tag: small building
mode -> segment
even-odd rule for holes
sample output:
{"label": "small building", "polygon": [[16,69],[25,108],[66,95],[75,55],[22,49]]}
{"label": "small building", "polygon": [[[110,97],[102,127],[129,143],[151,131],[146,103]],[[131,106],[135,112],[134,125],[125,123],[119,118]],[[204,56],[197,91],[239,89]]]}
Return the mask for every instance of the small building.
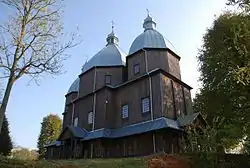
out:
{"label": "small building", "polygon": [[48,159],[63,158],[83,158],[144,156],[159,152],[172,153],[179,153],[182,149],[184,126],[193,123],[199,115],[192,112],[192,104],[190,91],[192,88],[181,80],[180,65],[179,66],[180,57],[170,48],[161,33],[156,30],[156,24],[148,14],[143,24],[144,31],[133,42],[130,48],[128,56],[121,50],[118,44],[118,38],[113,31],[106,37],[107,45],[82,66],[82,71],[70,87],[66,96],[65,110],[63,113],[63,129],[58,141],[46,146]]}

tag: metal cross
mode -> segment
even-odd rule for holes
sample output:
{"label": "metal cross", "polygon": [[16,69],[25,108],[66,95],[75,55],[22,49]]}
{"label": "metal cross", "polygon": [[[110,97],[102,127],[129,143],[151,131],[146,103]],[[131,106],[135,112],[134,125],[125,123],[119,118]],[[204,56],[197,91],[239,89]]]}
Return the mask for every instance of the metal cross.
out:
{"label": "metal cross", "polygon": [[147,9],[146,9],[148,17],[149,15],[149,10]]}
{"label": "metal cross", "polygon": [[114,26],[115,22],[112,20],[111,24],[112,22],[112,33],[114,30]]}

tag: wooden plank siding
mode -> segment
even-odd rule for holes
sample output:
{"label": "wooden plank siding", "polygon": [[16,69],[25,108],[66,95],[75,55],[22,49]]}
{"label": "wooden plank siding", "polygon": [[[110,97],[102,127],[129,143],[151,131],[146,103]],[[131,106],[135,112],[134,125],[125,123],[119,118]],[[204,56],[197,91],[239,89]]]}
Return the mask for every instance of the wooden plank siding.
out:
{"label": "wooden plank siding", "polygon": [[[108,67],[95,67],[78,76],[80,77],[79,93],[73,93],[66,95],[65,110],[63,121],[63,128],[65,129],[67,125],[72,125],[72,118],[78,118],[78,127],[82,128],[88,131],[104,128],[114,129],[129,125],[147,121],[161,117],[165,117],[171,119],[176,120],[178,116],[184,115],[192,113],[192,104],[190,91],[191,87],[181,81],[179,61],[180,58],[167,49],[145,49],[146,51],[141,50],[131,55],[126,58],[126,66]],[[69,158],[114,157],[143,156],[151,154],[155,152],[178,153],[180,150],[180,139],[182,136],[180,132],[170,129],[164,129],[158,131],[114,139],[98,139],[87,141],[82,141],[66,134],[61,139],[66,142],[60,149],[60,158]],[[142,113],[142,99],[147,97],[151,98],[152,102],[152,111],[146,113]],[[122,106],[128,104],[128,118],[122,119]],[[88,113],[94,111],[94,126],[88,123]],[[105,82],[105,75],[111,75],[111,83],[107,85]],[[139,64],[139,74],[134,74],[134,65]]]}
{"label": "wooden plank siding", "polygon": [[[133,83],[133,85],[129,85],[125,86],[120,89],[117,90],[115,94],[116,100],[115,105],[116,103],[116,108],[115,110],[117,114],[116,117],[116,123],[115,127],[118,128],[127,125],[145,121],[150,119],[150,112],[143,114],[140,112],[142,111],[141,106],[141,102],[142,98],[149,97],[149,83],[148,79],[143,79],[143,80]],[[122,119],[121,114],[121,108],[123,104],[127,104],[129,107],[129,112],[128,119]]]}
{"label": "wooden plank siding", "polygon": [[180,132],[174,130],[168,129],[164,129],[155,132],[151,132],[138,135],[131,136],[115,139],[99,139],[88,141],[75,141],[71,140],[65,141],[65,145],[59,148],[57,147],[52,148],[48,148],[47,157],[51,158],[54,149],[56,158],[110,158],[123,157],[146,156],[154,153],[153,134],[155,134],[155,140],[156,152],[164,152],[169,154],[174,153],[180,153],[180,142],[181,136]]}
{"label": "wooden plank siding", "polygon": [[169,52],[167,53],[168,59],[168,64],[169,70],[166,72],[168,72],[174,76],[179,79],[181,79],[180,69],[179,60],[179,59]]}

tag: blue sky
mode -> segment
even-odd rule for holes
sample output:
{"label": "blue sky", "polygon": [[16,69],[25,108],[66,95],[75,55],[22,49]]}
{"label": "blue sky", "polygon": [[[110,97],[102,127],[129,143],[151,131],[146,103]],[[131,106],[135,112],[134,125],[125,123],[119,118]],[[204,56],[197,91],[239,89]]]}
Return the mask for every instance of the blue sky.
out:
{"label": "blue sky", "polygon": [[[202,37],[208,27],[210,27],[216,15],[219,15],[225,8],[225,4],[226,0],[192,0],[188,1],[162,0],[128,0],[124,1],[118,0],[107,0],[103,1],[95,0],[88,1],[84,0],[68,0],[64,1],[66,6],[63,20],[65,32],[70,32],[75,31],[79,26],[79,33],[83,42],[74,48],[67,51],[72,57],[64,62],[64,68],[67,72],[59,76],[54,77],[48,76],[41,78],[39,86],[34,83],[29,83],[29,78],[25,77],[21,79],[14,85],[7,110],[7,117],[9,118],[11,134],[14,142],[19,145],[30,148],[35,148],[40,129],[42,118],[50,113],[61,114],[64,108],[65,98],[64,96],[71,84],[80,72],[82,65],[97,52],[104,47],[107,34],[111,32],[111,21],[114,20],[115,24],[115,31],[120,40],[119,45],[127,54],[129,48],[136,36],[143,32],[142,24],[146,14],[146,9],[149,9],[151,15],[157,23],[157,30],[163,34],[174,46],[177,52],[182,57],[180,62],[181,68],[182,80],[193,87],[192,96],[193,96],[198,87],[198,81],[199,74],[197,70],[197,62],[196,58],[198,49],[202,44]],[[6,10],[4,6],[0,6],[0,23],[6,20]]]}

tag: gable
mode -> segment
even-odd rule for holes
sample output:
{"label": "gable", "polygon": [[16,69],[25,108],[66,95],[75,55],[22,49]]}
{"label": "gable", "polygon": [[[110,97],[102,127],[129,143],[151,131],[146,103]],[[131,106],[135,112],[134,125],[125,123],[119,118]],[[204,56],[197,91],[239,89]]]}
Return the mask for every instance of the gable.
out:
{"label": "gable", "polygon": [[87,131],[86,130],[79,127],[67,126],[60,135],[58,139],[59,140],[64,140],[72,138],[80,138],[80,139],[85,137],[87,133]]}
{"label": "gable", "polygon": [[61,140],[66,140],[71,138],[72,137],[72,133],[67,129],[68,130],[63,131],[59,137],[58,139]]}
{"label": "gable", "polygon": [[207,124],[205,120],[200,113],[191,113],[193,114],[189,114],[184,116],[180,116],[177,120],[180,126],[182,127],[190,125],[200,125],[202,126]]}

